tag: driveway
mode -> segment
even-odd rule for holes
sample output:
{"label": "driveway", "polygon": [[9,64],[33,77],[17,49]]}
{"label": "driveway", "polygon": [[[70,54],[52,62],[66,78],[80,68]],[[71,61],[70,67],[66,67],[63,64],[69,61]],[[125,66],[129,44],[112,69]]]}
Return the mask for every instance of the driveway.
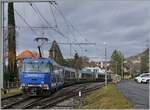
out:
{"label": "driveway", "polygon": [[133,102],[135,110],[136,109],[148,109],[149,107],[149,84],[140,84],[132,80],[125,80],[121,81],[121,82],[117,84],[117,87],[119,90],[120,91],[124,94],[125,97]]}

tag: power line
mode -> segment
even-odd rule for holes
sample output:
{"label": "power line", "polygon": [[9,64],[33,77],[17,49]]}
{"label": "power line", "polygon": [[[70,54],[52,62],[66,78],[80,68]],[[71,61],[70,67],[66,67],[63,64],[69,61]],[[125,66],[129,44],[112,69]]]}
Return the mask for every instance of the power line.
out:
{"label": "power line", "polygon": [[[36,5],[36,4],[34,4],[35,7],[34,10],[36,13],[38,13],[39,16],[41,17],[47,24],[50,25],[51,29],[61,35],[61,36],[65,38],[68,38],[62,32],[60,32],[60,30],[57,28],[56,27],[52,27],[51,24],[47,20],[41,13]],[[33,3],[30,3],[31,6],[32,6],[33,9]],[[31,4],[32,4],[32,5]]]}
{"label": "power line", "polygon": [[[54,3],[49,2],[51,6],[52,4],[62,17],[68,29],[67,33],[70,29],[70,28],[69,24],[62,11],[56,7],[57,3],[53,4]],[[70,32],[74,38],[75,38],[74,34],[70,31]],[[69,37],[69,39],[70,39],[70,38]]]}
{"label": "power line", "polygon": [[33,6],[31,2],[29,3],[32,8],[34,11],[39,17],[41,21],[42,23],[43,21],[40,16],[40,15]]}
{"label": "power line", "polygon": [[[68,29],[67,33],[68,32],[69,32],[69,29],[71,34],[74,38],[75,40],[76,38],[74,34],[73,32],[72,34],[69,23],[61,10],[56,7],[57,3],[56,2],[54,6],[54,4],[50,2],[50,5],[53,5],[55,8],[59,13],[62,17]],[[69,37],[70,43],[71,43],[71,39]],[[70,48],[72,48],[71,44],[70,46]],[[79,47],[81,50],[80,44]],[[68,33],[68,34],[69,34],[70,33]],[[71,56],[71,53],[70,54]]]}
{"label": "power line", "polygon": [[69,20],[67,20],[60,8],[59,5],[55,6],[57,5],[53,5],[58,11],[63,18],[66,23],[66,24],[69,28],[71,26],[73,30],[75,30],[78,34],[79,32],[79,34],[82,38],[82,35],[74,26]]}
{"label": "power line", "polygon": [[[55,2],[51,2],[50,0],[49,5],[51,8],[52,9],[51,5],[52,5],[56,8],[55,9],[57,8],[54,6],[58,4]],[[68,36],[67,39],[71,40]],[[55,18],[54,18],[55,20],[57,19]],[[68,28],[68,23],[67,26]],[[55,16],[54,15],[54,17],[55,17]],[[58,30],[58,27],[57,28]],[[69,28],[68,29],[69,31]]]}
{"label": "power line", "polygon": [[[66,25],[69,31],[70,29],[70,25],[72,29],[78,33],[80,33],[78,34],[82,37],[81,33],[75,28],[71,22],[67,20],[63,13],[60,9],[58,5],[57,4],[57,8],[56,5],[53,5],[55,8],[60,14],[64,20]],[[80,45],[78,45],[80,49],[82,49]],[[75,38],[74,34],[72,32],[73,37]]]}
{"label": "power line", "polygon": [[[54,19],[55,24],[56,28],[58,27],[57,22],[53,9],[49,3],[49,7],[51,12]],[[51,2],[51,4],[52,4],[52,3]]]}
{"label": "power line", "polygon": [[19,17],[23,20],[26,25],[28,25],[32,32],[37,34],[35,30],[31,27],[21,14],[19,14],[19,11],[18,13],[16,9],[14,9],[14,10]]}
{"label": "power line", "polygon": [[[51,26],[51,25],[47,20],[41,13],[38,8],[36,4],[34,4],[35,8],[40,16],[41,16],[44,21],[53,28],[56,28]],[[33,6],[32,5],[32,7],[33,7]]]}

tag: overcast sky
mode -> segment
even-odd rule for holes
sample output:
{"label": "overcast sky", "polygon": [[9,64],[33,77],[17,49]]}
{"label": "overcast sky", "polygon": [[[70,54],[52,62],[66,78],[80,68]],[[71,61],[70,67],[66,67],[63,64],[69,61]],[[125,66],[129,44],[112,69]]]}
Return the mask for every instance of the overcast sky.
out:
{"label": "overcast sky", "polygon": [[[72,55],[77,51],[81,55],[85,55],[93,59],[104,59],[104,47],[105,49],[104,41],[107,45],[107,54],[109,59],[114,49],[120,50],[126,57],[134,55],[143,51],[147,48],[148,42],[148,36],[149,32],[148,27],[149,24],[148,19],[148,13],[150,5],[150,2],[145,0],[129,0],[86,0],[57,0],[58,6],[67,20],[66,24],[63,18],[57,10],[52,6],[59,30],[66,36],[63,36],[50,29],[37,29],[31,30],[28,25],[26,25],[22,18],[15,12],[15,16],[16,26],[27,27],[27,28],[16,28],[17,34],[17,52],[20,52],[25,49],[33,50],[37,50],[36,45],[33,38],[39,37],[43,31],[45,36],[52,42],[54,39],[58,42],[70,42],[70,38],[72,42],[77,42],[82,43],[87,42],[92,43],[96,43],[96,45],[84,45],[78,46],[72,45]],[[34,27],[51,26],[55,26],[54,18],[50,9],[50,5],[47,3],[34,3],[31,5],[35,8],[37,7],[40,11],[42,15],[49,23],[49,24],[41,17],[38,14],[37,10],[36,8],[36,13],[29,3],[15,3],[14,7],[17,12],[27,21],[29,25]],[[70,57],[69,46],[67,45],[60,45],[61,50],[64,57]],[[51,45],[50,43],[44,46],[43,49],[46,56]],[[7,20],[7,10],[5,10],[5,20]],[[72,28],[69,22],[70,21],[74,28]],[[4,8],[7,8],[6,4]],[[93,57],[99,57],[97,58],[92,58]],[[67,26],[67,22],[69,25]]]}

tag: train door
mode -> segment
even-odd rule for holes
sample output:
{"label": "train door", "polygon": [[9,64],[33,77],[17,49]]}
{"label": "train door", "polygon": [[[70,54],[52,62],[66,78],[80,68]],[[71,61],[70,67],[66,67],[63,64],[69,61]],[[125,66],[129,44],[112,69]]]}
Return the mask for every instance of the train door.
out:
{"label": "train door", "polygon": [[51,76],[51,84],[52,90],[55,90],[56,86],[56,81],[57,83],[56,79],[55,68],[55,66],[53,66]]}

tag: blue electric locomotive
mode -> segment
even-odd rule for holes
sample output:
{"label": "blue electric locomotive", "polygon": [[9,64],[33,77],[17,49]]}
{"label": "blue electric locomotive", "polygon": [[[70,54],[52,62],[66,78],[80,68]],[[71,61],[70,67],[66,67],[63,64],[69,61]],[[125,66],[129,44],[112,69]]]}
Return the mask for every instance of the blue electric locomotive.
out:
{"label": "blue electric locomotive", "polygon": [[23,92],[33,96],[34,95],[48,95],[52,92],[63,86],[64,82],[64,77],[63,68],[59,65],[53,60],[49,58],[42,58],[36,59],[28,58],[23,60],[23,64],[22,71],[20,75],[21,89],[22,87]]}

